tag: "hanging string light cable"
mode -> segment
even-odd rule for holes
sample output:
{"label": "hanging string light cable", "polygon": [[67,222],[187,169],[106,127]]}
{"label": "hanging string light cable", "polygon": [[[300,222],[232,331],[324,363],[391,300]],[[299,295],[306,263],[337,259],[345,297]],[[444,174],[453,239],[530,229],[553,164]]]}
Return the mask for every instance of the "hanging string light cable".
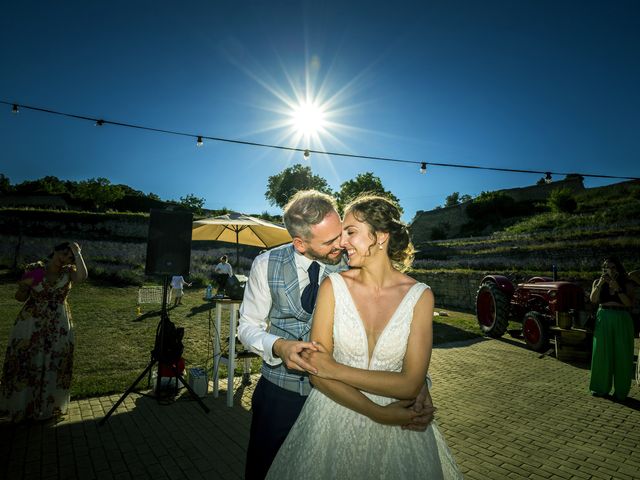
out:
{"label": "hanging string light cable", "polygon": [[342,157],[369,160],[411,164],[420,166],[420,170],[426,172],[426,165],[433,166],[507,172],[518,173],[543,174],[548,179],[553,175],[579,175],[583,177],[629,180],[640,180],[640,177],[622,176],[583,173],[575,172],[557,172],[546,170],[536,170],[492,167],[477,165],[419,161],[385,157],[316,150],[255,142],[219,137],[208,136],[157,128],[117,121],[103,119],[57,111],[49,109],[0,100],[0,104],[12,106],[12,111],[16,113],[19,109],[30,110],[65,117],[88,121],[100,126],[111,125],[159,133],[194,138],[199,146],[204,139],[214,141],[304,153],[305,160],[311,153],[336,157]]}

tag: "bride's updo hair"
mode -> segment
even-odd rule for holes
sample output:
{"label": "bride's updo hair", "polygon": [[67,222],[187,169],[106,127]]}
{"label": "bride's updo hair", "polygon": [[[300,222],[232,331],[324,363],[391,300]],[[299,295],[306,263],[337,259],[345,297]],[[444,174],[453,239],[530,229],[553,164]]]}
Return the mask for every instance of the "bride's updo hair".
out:
{"label": "bride's updo hair", "polygon": [[347,205],[344,211],[345,217],[349,212],[359,221],[369,225],[372,237],[376,232],[389,233],[388,244],[388,256],[400,270],[406,270],[412,263],[415,251],[407,227],[400,219],[401,214],[397,205],[387,198],[376,195],[366,194],[358,197]]}

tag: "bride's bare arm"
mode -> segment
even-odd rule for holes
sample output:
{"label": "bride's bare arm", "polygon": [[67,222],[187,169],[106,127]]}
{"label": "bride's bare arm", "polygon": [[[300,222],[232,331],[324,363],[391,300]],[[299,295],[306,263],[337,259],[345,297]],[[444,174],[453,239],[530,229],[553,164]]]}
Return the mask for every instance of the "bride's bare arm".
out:
{"label": "bride's bare arm", "polygon": [[[379,423],[394,425],[407,425],[420,415],[408,407],[411,405],[412,401],[397,402],[386,407],[381,406],[372,401],[356,388],[340,381],[320,377],[313,375],[309,377],[314,386],[337,403],[366,416]],[[323,346],[328,355],[332,357],[333,347],[333,320],[335,301],[330,280],[325,280],[320,286],[315,310],[310,338]]]}
{"label": "bride's bare arm", "polygon": [[398,372],[376,371],[355,368],[337,363],[331,354],[332,344],[329,352],[324,350],[322,346],[326,346],[327,338],[314,336],[313,329],[311,339],[322,344],[318,352],[311,352],[308,360],[316,369],[317,375],[327,380],[336,380],[355,388],[376,394],[401,399],[415,399],[423,387],[430,360],[432,347],[432,323],[434,303],[434,298],[431,290],[426,289],[415,306],[408,343],[402,370]]}

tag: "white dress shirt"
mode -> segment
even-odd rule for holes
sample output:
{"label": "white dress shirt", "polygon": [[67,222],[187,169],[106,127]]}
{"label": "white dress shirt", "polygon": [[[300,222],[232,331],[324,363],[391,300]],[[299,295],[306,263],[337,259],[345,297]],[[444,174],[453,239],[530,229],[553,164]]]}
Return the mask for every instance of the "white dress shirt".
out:
{"label": "white dress shirt", "polygon": [[[267,278],[269,257],[270,252],[265,252],[254,259],[245,288],[243,301],[240,307],[240,316],[238,330],[238,337],[245,347],[262,357],[268,365],[279,365],[283,361],[273,355],[273,345],[279,336],[268,333],[269,323],[269,314],[272,304],[271,295]],[[300,296],[304,288],[310,283],[307,271],[313,260],[306,257],[296,251],[294,255],[297,271],[300,292]],[[319,278],[321,278],[325,268],[324,263],[317,261],[320,267]]]}
{"label": "white dress shirt", "polygon": [[228,276],[232,276],[233,274],[232,267],[229,263],[225,262],[220,262],[215,266],[214,271],[215,274],[227,274]]}

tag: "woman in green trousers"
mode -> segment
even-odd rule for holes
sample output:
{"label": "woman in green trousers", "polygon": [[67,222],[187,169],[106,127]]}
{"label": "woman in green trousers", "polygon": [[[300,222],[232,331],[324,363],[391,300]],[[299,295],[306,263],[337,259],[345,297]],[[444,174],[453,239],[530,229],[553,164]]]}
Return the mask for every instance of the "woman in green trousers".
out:
{"label": "woman in green trousers", "polygon": [[597,312],[593,343],[591,369],[590,390],[594,396],[604,396],[609,394],[613,385],[614,389],[613,397],[620,402],[625,399],[629,393],[633,371],[634,337],[633,323],[629,310],[633,303],[633,296],[634,284],[629,278],[620,261],[614,257],[608,257],[603,264],[603,272],[600,278],[594,281],[590,297],[591,302],[600,305]]}

